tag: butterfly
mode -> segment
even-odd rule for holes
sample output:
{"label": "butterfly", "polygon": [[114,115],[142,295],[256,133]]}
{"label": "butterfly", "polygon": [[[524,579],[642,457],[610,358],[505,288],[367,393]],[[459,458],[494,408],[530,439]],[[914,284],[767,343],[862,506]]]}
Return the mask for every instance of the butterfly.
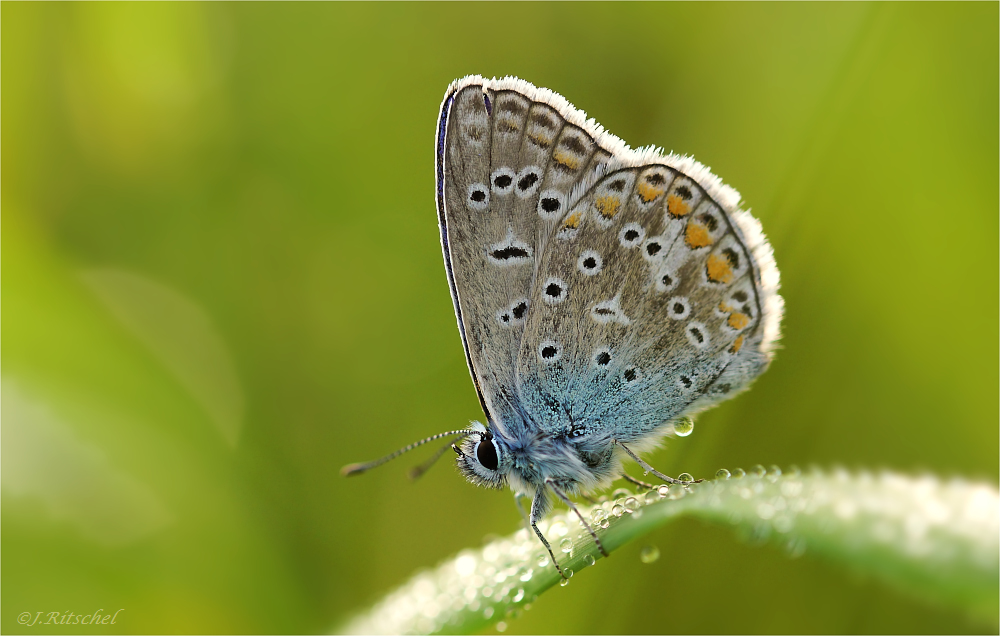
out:
{"label": "butterfly", "polygon": [[[628,457],[666,482],[683,483],[652,468],[639,457],[673,434],[683,419],[742,391],[769,366],[776,345],[783,308],[774,256],[757,220],[739,207],[740,195],[692,158],[664,153],[654,147],[631,149],[556,93],[513,77],[491,80],[469,75],[450,84],[441,106],[436,138],[437,211],[445,266],[464,349],[486,422],[432,436],[374,462],[345,466],[344,474],[358,474],[429,441],[453,436],[458,468],[471,483],[490,488],[512,488],[518,501],[531,499],[527,522],[563,573],[538,523],[557,499],[575,511],[603,554],[606,550],[570,498],[606,488],[615,478],[626,477],[621,464]],[[446,447],[416,471],[421,473]]]}

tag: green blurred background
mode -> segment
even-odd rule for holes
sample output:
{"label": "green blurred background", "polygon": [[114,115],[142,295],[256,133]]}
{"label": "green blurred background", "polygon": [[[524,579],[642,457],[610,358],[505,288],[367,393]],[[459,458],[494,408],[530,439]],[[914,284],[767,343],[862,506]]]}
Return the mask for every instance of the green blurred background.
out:
{"label": "green blurred background", "polygon": [[[404,476],[431,448],[357,479],[342,479],[337,469],[482,416],[465,364],[443,270],[434,205],[432,139],[439,102],[449,81],[467,74],[516,75],[561,93],[633,146],[652,144],[695,156],[741,192],[774,244],[787,304],[782,351],[753,390],[700,417],[692,436],[672,442],[649,460],[664,471],[709,476],[721,467],[818,463],[998,480],[998,18],[998,4],[19,4],[2,4],[2,548],[3,632],[319,632],[335,628],[419,569],[521,523],[510,494],[476,490],[444,462],[415,484]],[[647,539],[664,553],[653,565],[640,563],[636,544],[543,597],[508,632],[957,632],[984,629],[956,612],[919,603],[807,555],[791,561],[772,548],[748,546],[722,530],[692,521],[665,527]],[[20,612],[94,612],[122,610],[113,627],[19,627]]]}

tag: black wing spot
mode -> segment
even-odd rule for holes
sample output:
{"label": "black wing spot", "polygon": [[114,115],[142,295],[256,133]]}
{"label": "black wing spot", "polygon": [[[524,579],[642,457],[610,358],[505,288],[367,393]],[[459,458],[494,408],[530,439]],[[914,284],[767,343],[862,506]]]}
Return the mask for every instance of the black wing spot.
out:
{"label": "black wing spot", "polygon": [[735,292],[732,297],[735,301],[740,302],[746,302],[748,299],[748,294],[744,291],[740,290]]}
{"label": "black wing spot", "polygon": [[633,241],[638,238],[639,234],[636,230],[629,230],[625,232],[624,236],[627,241]]}
{"label": "black wing spot", "polygon": [[625,184],[625,180],[619,179],[608,184],[608,189],[612,190],[619,193],[623,191]]}
{"label": "black wing spot", "polygon": [[539,179],[538,175],[532,172],[525,175],[518,181],[518,188],[522,191],[526,191],[532,187]]}
{"label": "black wing spot", "polygon": [[596,268],[597,264],[595,257],[588,257],[584,259],[583,264],[584,267],[589,270]]}
{"label": "black wing spot", "polygon": [[501,103],[498,107],[498,112],[507,112],[515,115],[519,115],[523,113],[525,109],[522,105],[513,100],[509,100]]}
{"label": "black wing spot", "polygon": [[558,353],[558,348],[552,345],[542,347],[541,352],[542,357],[546,359],[551,359],[555,357]]}
{"label": "black wing spot", "polygon": [[689,333],[697,340],[699,344],[704,343],[704,336],[701,331],[701,330],[696,327],[689,327]]}
{"label": "black wing spot", "polygon": [[638,377],[638,372],[636,368],[628,368],[624,373],[625,380],[628,382],[634,382]]}
{"label": "black wing spot", "polygon": [[536,113],[538,114],[533,115],[531,119],[532,123],[544,128],[551,130],[555,128],[555,124],[553,120],[549,117],[541,113]]}
{"label": "black wing spot", "polygon": [[528,306],[526,302],[522,302],[513,307],[512,312],[514,318],[519,320],[523,318],[527,310]]}
{"label": "black wing spot", "polygon": [[646,176],[645,179],[648,183],[652,185],[657,186],[661,185],[665,183],[665,178],[661,174],[657,173],[653,173]]}
{"label": "black wing spot", "polygon": [[549,297],[557,298],[562,295],[563,291],[562,287],[556,283],[550,283],[546,288],[545,292]]}
{"label": "black wing spot", "polygon": [[513,180],[512,176],[506,175],[500,175],[493,181],[497,188],[504,189],[509,187]]}
{"label": "black wing spot", "polygon": [[679,302],[674,302],[672,309],[675,314],[680,315],[684,314],[685,308],[683,304]]}
{"label": "black wing spot", "polygon": [[693,382],[689,377],[685,376],[680,376],[679,380],[686,388],[690,388],[693,384]]}
{"label": "black wing spot", "polygon": [[500,315],[500,320],[505,323],[509,323],[511,319],[509,314],[504,314]]}
{"label": "black wing spot", "polygon": [[602,352],[597,355],[596,359],[596,363],[601,366],[605,366],[609,364],[611,360],[611,355],[607,352]]}
{"label": "black wing spot", "polygon": [[525,258],[529,256],[528,250],[514,246],[510,246],[504,248],[495,250],[491,252],[492,257],[497,260],[507,260],[511,258]]}
{"label": "black wing spot", "polygon": [[702,214],[697,217],[707,228],[710,232],[714,232],[718,226],[718,222],[716,218],[712,215],[707,213]]}
{"label": "black wing spot", "polygon": [[546,198],[541,200],[541,206],[544,211],[548,213],[553,213],[559,210],[561,204],[559,200],[555,198]]}
{"label": "black wing spot", "polygon": [[488,116],[492,116],[492,106],[491,101],[488,95],[485,92],[483,95],[484,103]]}
{"label": "black wing spot", "polygon": [[587,149],[578,137],[574,136],[567,136],[562,139],[559,145],[572,151],[577,154],[585,154]]}
{"label": "black wing spot", "polygon": [[668,275],[664,275],[661,279],[662,284],[666,287],[669,287],[672,283],[673,282],[670,276]]}
{"label": "black wing spot", "polygon": [[477,203],[483,203],[486,199],[486,194],[483,190],[478,189],[471,191],[470,198],[471,200]]}
{"label": "black wing spot", "polygon": [[738,254],[733,248],[727,248],[722,251],[722,255],[726,258],[729,264],[733,269],[737,269],[739,266],[739,258]]}
{"label": "black wing spot", "polygon": [[653,256],[657,254],[661,249],[661,245],[657,242],[651,242],[646,246],[646,250],[649,256]]}
{"label": "black wing spot", "polygon": [[690,200],[693,195],[691,190],[685,185],[681,185],[675,191],[678,196],[685,200]]}

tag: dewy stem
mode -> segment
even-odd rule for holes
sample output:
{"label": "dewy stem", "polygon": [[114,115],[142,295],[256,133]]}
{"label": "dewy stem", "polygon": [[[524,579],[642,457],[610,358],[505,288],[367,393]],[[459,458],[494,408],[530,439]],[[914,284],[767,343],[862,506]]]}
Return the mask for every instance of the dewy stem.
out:
{"label": "dewy stem", "polygon": [[[733,478],[724,477],[699,484],[672,485],[579,509],[596,521],[593,528],[609,553],[678,517],[691,516],[736,529],[739,533],[775,543],[790,555],[809,554],[869,575],[891,586],[946,606],[962,609],[995,630],[1000,590],[1000,496],[995,485],[929,477],[911,477],[894,473],[800,472],[772,470]],[[350,633],[470,633],[519,611],[561,579],[536,537],[523,528],[478,550],[464,550],[432,571],[419,574],[343,629]],[[540,529],[555,543],[565,545],[561,565],[568,575],[600,563],[598,547],[572,512],[557,512],[539,522]],[[456,600],[442,605],[441,598]]]}

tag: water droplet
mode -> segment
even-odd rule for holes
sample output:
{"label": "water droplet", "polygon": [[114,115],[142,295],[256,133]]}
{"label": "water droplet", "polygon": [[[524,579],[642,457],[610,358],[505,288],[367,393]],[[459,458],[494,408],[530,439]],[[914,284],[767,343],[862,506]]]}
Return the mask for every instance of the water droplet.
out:
{"label": "water droplet", "polygon": [[596,560],[592,555],[588,554],[583,557],[583,559],[587,566],[593,566],[596,562]]}
{"label": "water droplet", "polygon": [[731,475],[730,471],[724,468],[718,470],[716,474],[716,478],[720,480],[726,480],[730,479]]}
{"label": "water droplet", "polygon": [[616,503],[612,508],[611,512],[615,517],[620,517],[624,514],[625,510],[624,505]]}
{"label": "water droplet", "polygon": [[603,529],[607,529],[610,525],[610,519],[606,517],[605,517],[597,524]]}
{"label": "water droplet", "polygon": [[506,623],[502,621],[496,623],[495,627],[497,631],[502,633],[502,632],[506,631],[507,627]]}
{"label": "water droplet", "polygon": [[514,603],[518,603],[523,600],[525,596],[525,592],[523,588],[519,588],[511,600]]}
{"label": "water droplet", "polygon": [[573,544],[572,540],[568,538],[565,538],[560,541],[560,548],[564,553],[568,554],[572,553],[573,549]]}
{"label": "water droplet", "polygon": [[539,567],[543,568],[547,567],[549,563],[549,559],[547,554],[539,554],[536,558]]}
{"label": "water droplet", "polygon": [[776,481],[781,477],[782,473],[781,469],[776,465],[771,465],[767,473],[768,478],[772,483]]}
{"label": "water droplet", "polygon": [[763,466],[758,464],[753,467],[750,471],[750,474],[755,477],[761,478],[767,473]]}
{"label": "water droplet", "polygon": [[662,485],[658,487],[657,491],[660,497],[666,497],[670,494],[669,491],[669,487],[666,485]]}
{"label": "water droplet", "polygon": [[682,473],[678,476],[678,480],[684,482],[693,482],[694,480],[693,476],[688,473]]}
{"label": "water droplet", "polygon": [[732,478],[737,479],[741,479],[746,475],[745,471],[741,468],[735,468],[732,472]]}
{"label": "water droplet", "polygon": [[639,504],[638,500],[634,497],[627,497],[624,502],[624,508],[626,513],[632,513],[639,508]]}
{"label": "water droplet", "polygon": [[644,563],[649,564],[657,561],[660,557],[660,550],[655,546],[649,545],[642,548],[640,552],[640,560]]}
{"label": "water droplet", "polygon": [[489,619],[493,616],[494,613],[494,609],[491,605],[483,610],[483,614],[484,618]]}
{"label": "water droplet", "polygon": [[599,507],[595,507],[591,513],[591,518],[596,524],[606,517],[606,513],[603,508]]}
{"label": "water droplet", "polygon": [[674,422],[674,431],[677,436],[682,437],[687,437],[693,432],[694,426],[694,422],[690,417],[684,416]]}
{"label": "water droplet", "polygon": [[493,593],[493,589],[490,587],[484,587],[481,591],[482,596],[487,598],[491,597]]}
{"label": "water droplet", "polygon": [[793,464],[788,467],[787,476],[793,478],[797,478],[801,476],[801,469],[797,465]]}
{"label": "water droplet", "polygon": [[657,490],[653,489],[646,493],[644,497],[646,503],[651,504],[655,502],[660,498]]}
{"label": "water droplet", "polygon": [[533,570],[529,569],[526,571],[519,577],[522,582],[525,582],[530,581],[533,575]]}
{"label": "water droplet", "polygon": [[563,573],[564,571],[564,574],[567,579],[572,577],[574,575],[574,571],[573,570],[568,568],[564,568]]}
{"label": "water droplet", "polygon": [[614,490],[612,494],[611,498],[616,500],[630,496],[633,494],[631,491],[626,488],[619,488]]}
{"label": "water droplet", "polygon": [[565,578],[564,578],[560,580],[559,585],[564,587],[569,584],[569,580]]}

